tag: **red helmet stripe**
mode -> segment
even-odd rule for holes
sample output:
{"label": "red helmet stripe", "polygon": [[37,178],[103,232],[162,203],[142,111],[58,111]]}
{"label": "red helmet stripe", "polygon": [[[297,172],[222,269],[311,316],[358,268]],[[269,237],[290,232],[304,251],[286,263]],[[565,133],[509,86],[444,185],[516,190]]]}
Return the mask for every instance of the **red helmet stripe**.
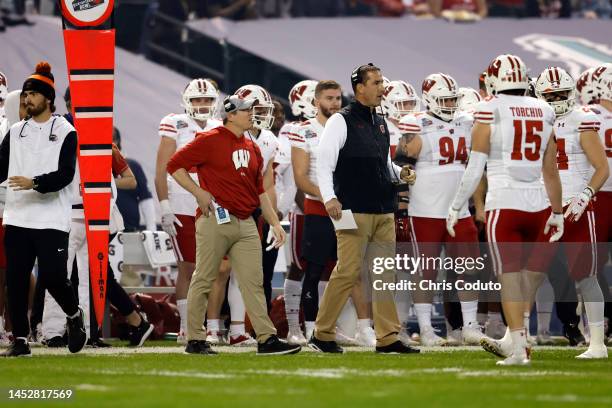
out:
{"label": "red helmet stripe", "polygon": [[515,67],[515,63],[510,55],[509,54],[508,59],[509,61],[511,66],[512,72],[512,81],[515,82],[516,82],[517,78],[516,77]]}

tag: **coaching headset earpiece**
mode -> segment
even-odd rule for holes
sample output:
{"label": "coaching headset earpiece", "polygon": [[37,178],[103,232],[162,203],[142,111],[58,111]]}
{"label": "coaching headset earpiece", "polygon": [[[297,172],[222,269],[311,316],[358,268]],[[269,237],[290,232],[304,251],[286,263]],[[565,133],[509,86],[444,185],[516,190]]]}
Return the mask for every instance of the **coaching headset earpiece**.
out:
{"label": "coaching headset earpiece", "polygon": [[375,65],[373,63],[369,63],[360,66],[354,69],[351,74],[351,83],[354,87],[355,86],[360,83],[361,83],[361,72],[364,68],[369,67]]}

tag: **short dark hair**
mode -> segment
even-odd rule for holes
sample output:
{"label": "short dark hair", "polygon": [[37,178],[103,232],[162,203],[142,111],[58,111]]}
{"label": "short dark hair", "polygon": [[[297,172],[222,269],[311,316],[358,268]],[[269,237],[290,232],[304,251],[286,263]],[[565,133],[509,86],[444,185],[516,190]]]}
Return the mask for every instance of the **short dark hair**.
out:
{"label": "short dark hair", "polygon": [[353,92],[356,92],[356,86],[361,83],[365,83],[369,72],[382,71],[372,63],[367,63],[369,64],[362,65],[354,69],[351,74],[351,83]]}
{"label": "short dark hair", "polygon": [[337,82],[333,80],[322,80],[317,83],[315,90],[315,98],[318,98],[321,92],[331,89],[335,90],[339,90],[341,89],[341,85]]}

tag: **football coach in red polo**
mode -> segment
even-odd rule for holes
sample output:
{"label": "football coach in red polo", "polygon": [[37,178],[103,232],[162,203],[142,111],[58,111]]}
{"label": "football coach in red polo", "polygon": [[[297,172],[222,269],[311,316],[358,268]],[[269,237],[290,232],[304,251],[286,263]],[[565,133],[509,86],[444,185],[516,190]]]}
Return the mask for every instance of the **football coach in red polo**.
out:
{"label": "football coach in red polo", "polygon": [[[277,338],[275,328],[268,316],[262,281],[262,249],[257,228],[252,216],[255,209],[261,207],[265,219],[271,226],[274,239],[270,247],[281,247],[285,241],[286,236],[262,184],[262,173],[263,161],[259,148],[244,136],[245,131],[252,127],[252,108],[256,103],[256,99],[243,99],[233,95],[224,100],[223,109],[224,125],[199,135],[190,143],[175,153],[168,163],[167,170],[183,188],[195,196],[199,207],[196,214],[196,268],[191,281],[188,293],[188,319],[186,352],[194,354],[215,354],[206,340],[206,331],[202,326],[212,285],[217,276],[222,258],[227,255],[236,274],[248,314],[257,335],[258,354],[266,355],[293,354],[300,351],[300,346],[289,344]],[[199,186],[191,177],[188,172],[192,167],[197,170]]]}

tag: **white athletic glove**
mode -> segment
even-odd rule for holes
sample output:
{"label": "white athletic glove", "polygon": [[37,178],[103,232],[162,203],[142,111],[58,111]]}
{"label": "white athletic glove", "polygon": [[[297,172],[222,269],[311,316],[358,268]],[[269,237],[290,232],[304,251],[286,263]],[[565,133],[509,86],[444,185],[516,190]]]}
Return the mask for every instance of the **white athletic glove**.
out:
{"label": "white athletic glove", "polygon": [[162,228],[169,236],[174,237],[178,234],[174,224],[179,225],[177,226],[182,227],[182,224],[172,211],[169,201],[167,199],[160,202],[161,212],[161,224]]}
{"label": "white athletic glove", "polygon": [[446,220],[446,227],[447,231],[451,237],[455,238],[455,232],[454,227],[457,223],[458,222],[459,210],[456,210],[451,207],[449,209],[448,214]]}
{"label": "white athletic glove", "polygon": [[564,215],[566,219],[571,222],[577,222],[580,218],[586,209],[588,205],[594,194],[592,187],[587,186],[583,191],[571,200]]}
{"label": "white athletic glove", "polygon": [[549,241],[554,242],[558,241],[562,237],[564,230],[564,218],[562,213],[551,213],[551,214],[545,225],[544,232],[546,235],[553,227],[555,230]]}

